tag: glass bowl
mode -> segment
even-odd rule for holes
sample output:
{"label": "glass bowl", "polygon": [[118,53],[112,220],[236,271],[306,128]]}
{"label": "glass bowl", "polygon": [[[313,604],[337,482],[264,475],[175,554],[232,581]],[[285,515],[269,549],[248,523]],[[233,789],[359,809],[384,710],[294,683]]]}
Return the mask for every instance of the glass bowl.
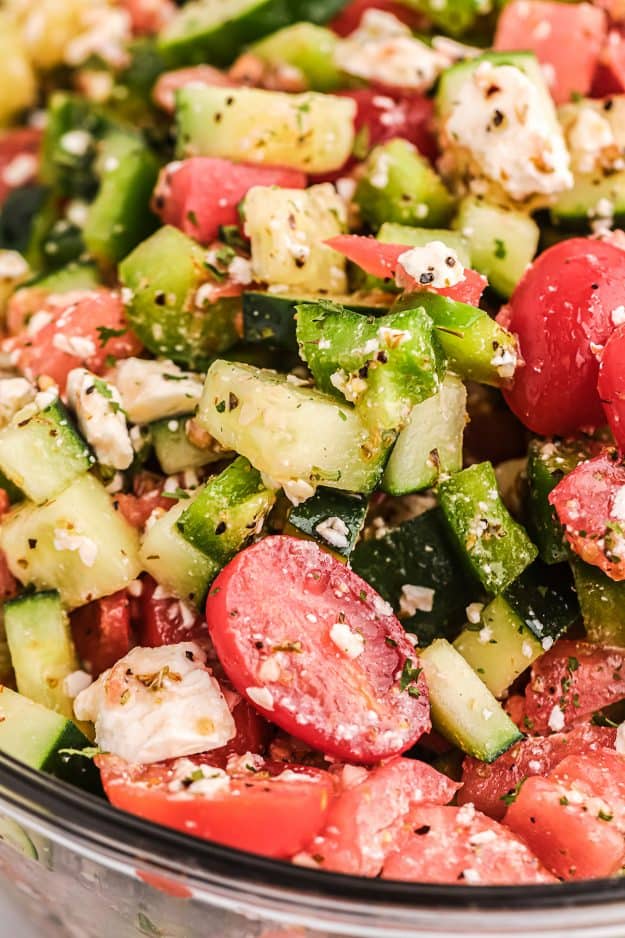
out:
{"label": "glass bowl", "polygon": [[583,938],[625,938],[625,878],[533,887],[484,887],[419,885],[356,878],[308,870],[201,841],[117,811],[106,802],[0,755],[0,892],[21,923],[16,938],[31,934],[36,938],[130,938],[139,934],[151,938],[394,938]]}

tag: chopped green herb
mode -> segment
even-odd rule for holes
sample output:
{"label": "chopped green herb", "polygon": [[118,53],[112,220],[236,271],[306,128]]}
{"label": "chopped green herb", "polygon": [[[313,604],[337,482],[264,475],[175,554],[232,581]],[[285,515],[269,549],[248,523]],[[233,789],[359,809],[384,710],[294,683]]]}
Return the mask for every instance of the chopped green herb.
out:
{"label": "chopped green herb", "polygon": [[495,238],[495,249],[494,254],[496,258],[502,260],[506,258],[507,254],[505,243],[501,239]]}
{"label": "chopped green herb", "polygon": [[168,498],[173,500],[190,499],[190,494],[183,489],[178,486],[173,492],[165,491],[161,492],[161,497]]}
{"label": "chopped green herb", "polygon": [[99,338],[99,343],[101,347],[104,347],[110,339],[122,336],[127,333],[127,328],[123,327],[118,329],[111,328],[106,326],[99,326],[96,328]]}
{"label": "chopped green herb", "polygon": [[406,659],[403,666],[400,678],[400,690],[404,691],[417,682],[422,671],[422,668],[415,666],[412,659]]}

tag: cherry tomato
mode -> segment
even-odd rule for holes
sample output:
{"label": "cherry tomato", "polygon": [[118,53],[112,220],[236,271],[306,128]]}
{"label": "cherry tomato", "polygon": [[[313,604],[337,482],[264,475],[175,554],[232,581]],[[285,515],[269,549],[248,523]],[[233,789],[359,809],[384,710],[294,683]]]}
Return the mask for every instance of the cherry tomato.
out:
{"label": "cherry tomato", "polygon": [[133,642],[131,627],[129,599],[126,591],[122,590],[109,596],[101,598],[75,610],[69,615],[73,640],[79,657],[94,678],[111,667],[132,648]]}
{"label": "cherry tomato", "polygon": [[[620,325],[609,338],[602,353],[598,381],[598,390],[611,431],[622,455],[625,456],[625,325]],[[623,306],[623,317],[625,321],[625,306]]]}
{"label": "cherry tomato", "polygon": [[625,519],[625,504],[623,498],[625,482],[625,463],[613,449],[606,449],[600,455],[581,463],[560,481],[550,494],[549,498],[564,529],[566,538],[574,551],[586,562],[599,567],[613,580],[625,580],[625,537],[622,530]]}
{"label": "cherry tomato", "polygon": [[215,769],[216,780],[212,792],[197,794],[178,777],[177,766],[202,765],[202,759],[176,760],[167,764],[131,765],[114,756],[101,755],[96,758],[107,797],[114,806],[157,823],[232,847],[276,858],[289,858],[303,848],[323,826],[334,794],[334,780],[328,772],[310,767],[265,764],[264,768],[247,771],[239,769],[224,777],[221,770]]}
{"label": "cherry tomato", "polygon": [[605,420],[597,388],[600,353],[614,328],[613,311],[622,305],[625,292],[625,252],[611,244],[591,239],[573,238],[554,245],[539,256],[525,274],[514,292],[509,304],[498,317],[501,323],[518,336],[525,367],[518,369],[510,387],[503,392],[512,411],[532,431],[545,435],[569,435],[580,428],[600,426]]}
{"label": "cherry tomato", "polygon": [[429,704],[426,684],[413,646],[387,604],[363,580],[313,542],[285,536],[267,537],[238,554],[219,574],[210,591],[205,610],[210,634],[218,655],[232,683],[264,716],[318,750],[350,761],[369,763],[406,751],[430,727]]}

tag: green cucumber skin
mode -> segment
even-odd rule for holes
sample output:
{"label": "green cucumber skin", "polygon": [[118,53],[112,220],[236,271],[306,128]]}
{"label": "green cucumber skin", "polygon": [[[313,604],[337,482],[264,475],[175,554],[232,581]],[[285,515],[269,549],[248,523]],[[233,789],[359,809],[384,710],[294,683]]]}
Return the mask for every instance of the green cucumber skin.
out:
{"label": "green cucumber skin", "polygon": [[578,559],[573,559],[572,566],[575,583],[585,629],[590,642],[625,647],[625,617],[622,612],[625,607],[625,583],[612,580],[596,567],[591,566]]}
{"label": "green cucumber skin", "polygon": [[565,564],[554,566],[547,566],[540,560],[536,560],[515,580],[503,591],[502,595],[515,613],[533,633],[540,642],[547,640],[552,643],[564,635],[573,624],[580,619],[580,606],[569,567]]}
{"label": "green cucumber skin", "polygon": [[[315,539],[323,546],[347,558],[351,555],[364,524],[368,508],[368,499],[361,495],[344,493],[334,490],[320,487],[312,497],[298,506],[291,509],[288,518],[289,525],[306,535]],[[347,544],[343,546],[336,546],[324,539],[317,529],[319,525],[331,518],[339,518],[347,528]]]}

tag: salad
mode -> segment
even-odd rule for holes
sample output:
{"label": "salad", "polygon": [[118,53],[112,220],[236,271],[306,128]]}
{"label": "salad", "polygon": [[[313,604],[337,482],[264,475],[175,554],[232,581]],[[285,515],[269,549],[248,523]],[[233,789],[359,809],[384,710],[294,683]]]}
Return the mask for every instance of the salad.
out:
{"label": "salad", "polygon": [[201,838],[319,870],[409,881],[478,885],[543,883],[619,875],[625,863],[625,230],[625,14],[617,0],[588,3],[462,0],[189,0],[7,0],[0,11],[0,525],[0,750],[131,813]]}

